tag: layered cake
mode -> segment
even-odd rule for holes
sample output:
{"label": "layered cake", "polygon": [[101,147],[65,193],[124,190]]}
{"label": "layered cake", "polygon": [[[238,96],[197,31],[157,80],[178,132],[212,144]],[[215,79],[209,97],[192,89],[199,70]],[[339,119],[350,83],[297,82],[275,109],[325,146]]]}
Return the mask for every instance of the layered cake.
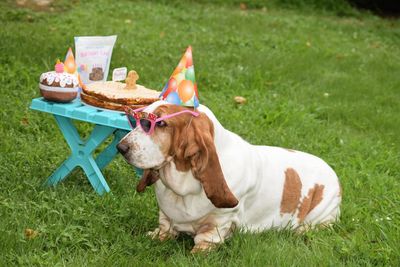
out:
{"label": "layered cake", "polygon": [[69,102],[76,98],[78,93],[78,86],[79,84],[77,76],[73,74],[64,71],[64,66],[62,62],[58,62],[55,66],[55,71],[52,71],[41,74],[40,79],[39,87],[41,95],[46,99],[50,101],[59,102]]}
{"label": "layered cake", "polygon": [[133,87],[127,87],[126,83],[111,81],[100,82],[96,82],[83,86],[81,94],[81,100],[85,103],[94,106],[113,110],[124,111],[123,106],[130,106],[133,108],[137,108],[148,105],[158,100],[160,92],[150,89],[138,84]]}

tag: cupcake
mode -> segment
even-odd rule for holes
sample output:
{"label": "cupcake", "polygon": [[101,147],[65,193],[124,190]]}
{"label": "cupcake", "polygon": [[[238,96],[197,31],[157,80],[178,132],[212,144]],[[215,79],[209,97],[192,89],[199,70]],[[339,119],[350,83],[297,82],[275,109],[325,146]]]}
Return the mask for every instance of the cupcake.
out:
{"label": "cupcake", "polygon": [[55,66],[55,70],[41,74],[39,86],[41,95],[47,100],[57,102],[66,103],[71,101],[77,97],[79,88],[79,83],[77,75],[75,73],[76,67],[75,62],[73,58],[72,51],[68,51],[67,58],[64,64],[58,60]]}

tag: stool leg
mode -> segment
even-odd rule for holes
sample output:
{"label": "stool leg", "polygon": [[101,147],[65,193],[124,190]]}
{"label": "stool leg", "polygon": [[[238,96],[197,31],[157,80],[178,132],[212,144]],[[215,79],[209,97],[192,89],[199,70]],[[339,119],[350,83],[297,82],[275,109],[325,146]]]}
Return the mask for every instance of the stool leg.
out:
{"label": "stool leg", "polygon": [[104,177],[92,156],[89,156],[89,158],[84,160],[80,165],[84,171],[90,182],[92,186],[99,195],[103,195],[105,192],[109,192],[111,190],[110,189]]}
{"label": "stool leg", "polygon": [[[120,130],[116,130],[114,133],[114,138],[112,142],[104,151],[100,153],[96,159],[96,162],[101,170],[107,166],[112,160],[116,155],[118,152],[116,148],[116,146],[125,135],[129,133],[128,131]],[[136,167],[134,167],[136,173],[139,177],[143,175],[143,170]]]}
{"label": "stool leg", "polygon": [[92,154],[95,149],[106,140],[109,135],[112,134],[115,130],[114,128],[100,125],[96,125],[93,130],[87,141],[85,142],[84,147],[81,148],[81,151],[84,156],[82,158],[79,164],[84,171],[89,181],[96,192],[100,195],[110,191],[110,189],[99,167],[96,162],[93,158]]}
{"label": "stool leg", "polygon": [[46,186],[54,186],[58,183],[60,182],[67,177],[67,176],[76,166],[77,165],[75,160],[73,156],[71,156],[61,164],[57,169],[47,180],[44,184]]}
{"label": "stool leg", "polygon": [[120,141],[128,132],[126,131],[120,130],[116,130],[114,133],[114,138],[112,142],[100,153],[96,159],[96,162],[101,170],[105,168],[112,160],[116,155],[118,152],[116,148],[116,146]]}
{"label": "stool leg", "polygon": [[[96,125],[88,139],[86,141],[82,141],[76,128],[73,124],[70,118],[55,115],[55,118],[60,129],[72,151],[71,156],[65,161],[61,165],[48,179],[44,185],[55,185],[64,179],[76,166],[80,166],[83,170],[92,186],[98,194],[102,195],[105,192],[111,191],[101,171],[115,156],[117,153],[116,146],[121,139],[127,134],[127,131],[119,130],[108,126]],[[114,138],[111,144],[94,160],[92,154],[97,147],[104,142],[107,137],[114,132]]]}
{"label": "stool leg", "polygon": [[83,151],[85,155],[91,155],[95,149],[107,139],[115,130],[116,129],[111,127],[100,125],[95,125],[95,126],[92,132],[89,137],[86,141],[82,150]]}
{"label": "stool leg", "polygon": [[72,155],[60,165],[57,169],[47,180],[44,184],[46,186],[54,186],[61,181],[66,178],[77,165],[77,160],[75,154],[74,156],[74,152],[79,146],[79,145],[83,143],[77,131],[70,118],[62,117],[63,116],[54,115],[57,123],[60,129],[72,151]]}
{"label": "stool leg", "polygon": [[57,115],[54,115],[54,116],[59,127],[66,141],[70,147],[72,151],[78,150],[80,145],[84,143],[81,139],[77,130],[71,119],[69,118]]}
{"label": "stool leg", "polygon": [[64,179],[78,165],[82,167],[90,183],[97,193],[101,195],[105,192],[109,192],[110,190],[100,170],[92,156],[93,151],[115,130],[114,128],[100,125],[95,126],[89,138],[85,142],[81,139],[78,132],[71,119],[61,116],[55,115],[56,121],[69,146],[70,146],[72,153],[70,157],[65,161],[61,165],[48,179],[45,183],[45,185],[55,185]]}

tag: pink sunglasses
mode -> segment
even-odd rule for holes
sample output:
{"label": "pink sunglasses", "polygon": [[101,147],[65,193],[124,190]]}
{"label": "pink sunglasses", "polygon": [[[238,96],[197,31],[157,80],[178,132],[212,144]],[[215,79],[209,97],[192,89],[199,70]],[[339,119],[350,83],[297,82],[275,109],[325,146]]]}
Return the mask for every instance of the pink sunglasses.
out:
{"label": "pink sunglasses", "polygon": [[163,121],[166,119],[180,115],[185,113],[189,113],[195,117],[199,116],[199,113],[193,111],[187,110],[180,111],[178,112],[161,117],[159,117],[153,113],[142,112],[146,107],[139,108],[134,110],[128,107],[129,106],[124,106],[124,110],[126,114],[129,123],[132,129],[135,129],[138,124],[141,128],[148,136],[152,134],[156,125],[161,127],[167,124]]}

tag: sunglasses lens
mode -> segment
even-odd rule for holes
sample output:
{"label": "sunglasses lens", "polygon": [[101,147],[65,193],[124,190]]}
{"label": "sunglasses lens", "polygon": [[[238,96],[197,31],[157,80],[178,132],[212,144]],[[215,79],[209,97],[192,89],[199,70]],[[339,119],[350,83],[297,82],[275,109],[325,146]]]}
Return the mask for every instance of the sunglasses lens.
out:
{"label": "sunglasses lens", "polygon": [[127,115],[130,125],[134,128],[136,127],[136,122],[135,118],[131,115],[129,115],[131,114]]}
{"label": "sunglasses lens", "polygon": [[146,119],[140,119],[140,124],[143,130],[147,133],[150,131],[151,127],[151,121]]}

